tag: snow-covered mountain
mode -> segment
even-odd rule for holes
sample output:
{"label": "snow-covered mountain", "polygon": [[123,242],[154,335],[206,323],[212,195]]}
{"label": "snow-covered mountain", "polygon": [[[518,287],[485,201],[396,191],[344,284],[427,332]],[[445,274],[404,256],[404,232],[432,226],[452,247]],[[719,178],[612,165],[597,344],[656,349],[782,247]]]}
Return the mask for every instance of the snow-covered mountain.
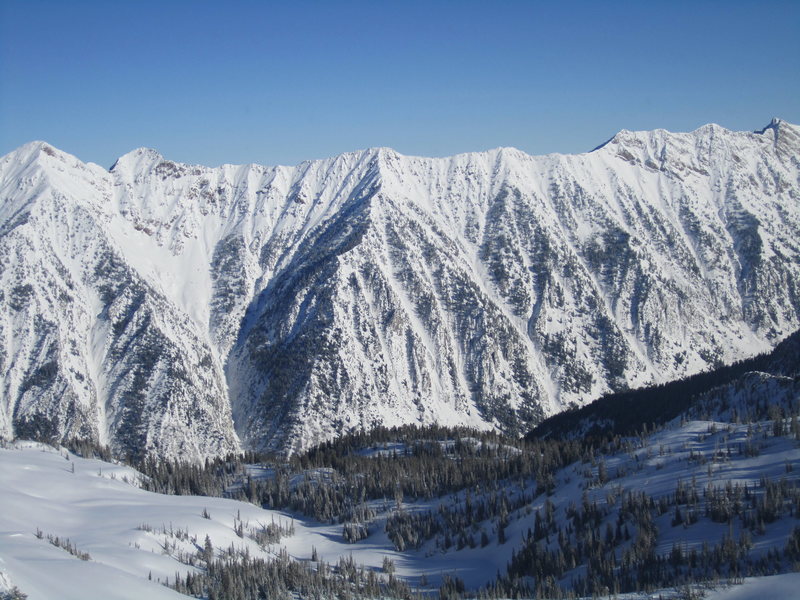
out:
{"label": "snow-covered mountain", "polygon": [[760,133],[733,132],[711,124],[689,133],[623,131],[590,154],[533,156],[508,148],[441,159],[406,157],[388,149],[372,149],[290,167],[224,166],[215,169],[170,162],[151,149],[127,153],[108,171],[36,141],[0,158],[0,403],[0,435],[60,439],[89,436],[124,453],[202,458],[241,448],[296,449],[356,428],[413,422],[463,424],[519,433],[571,402],[582,404],[612,390],[672,379],[768,349],[800,325],[800,127],[775,119]]}

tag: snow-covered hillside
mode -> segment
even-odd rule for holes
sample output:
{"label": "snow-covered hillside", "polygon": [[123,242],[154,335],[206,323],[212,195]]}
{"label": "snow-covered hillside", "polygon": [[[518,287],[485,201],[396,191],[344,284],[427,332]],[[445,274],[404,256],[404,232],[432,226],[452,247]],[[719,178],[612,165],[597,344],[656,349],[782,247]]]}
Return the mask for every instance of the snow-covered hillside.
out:
{"label": "snow-covered hillside", "polygon": [[241,448],[295,450],[355,429],[412,422],[458,424],[520,433],[571,402],[584,403],[607,391],[673,379],[768,349],[800,325],[800,130],[777,119],[759,133],[732,132],[711,124],[690,133],[624,131],[590,154],[533,157],[509,148],[439,159],[407,157],[382,147],[291,167],[230,166],[211,168],[174,163],[145,148],[121,157],[109,171],[35,141],[0,159],[0,428],[0,435],[62,440],[77,436],[111,444],[120,454],[205,458]]}
{"label": "snow-covered hillside", "polygon": [[[334,564],[341,557],[353,556],[357,562],[380,570],[384,556],[397,557],[384,536],[355,548],[341,539],[341,527],[302,522],[278,511],[262,510],[251,504],[218,498],[162,495],[144,491],[135,484],[141,476],[131,468],[96,460],[89,460],[41,444],[21,442],[0,451],[0,506],[0,593],[15,586],[28,595],[29,600],[185,598],[162,584],[175,581],[175,575],[201,571],[181,562],[181,556],[193,554],[205,548],[207,535],[218,557],[232,547],[265,559],[276,559],[281,548],[287,549],[292,559],[309,560],[313,546],[321,559]],[[295,531],[277,544],[260,545],[249,536],[250,532],[274,523]],[[408,566],[398,565],[397,575],[412,576],[421,562]],[[243,525],[246,535],[238,537],[236,526]],[[81,560],[77,553],[86,553],[88,560]],[[72,554],[64,546],[75,548]]]}
{"label": "snow-covered hillside", "polygon": [[[236,579],[220,574],[221,565],[249,561],[258,559],[296,562],[327,578],[346,577],[351,564],[354,581],[392,581],[388,574],[427,594],[449,581],[503,595],[522,583],[550,598],[558,591],[595,589],[599,596],[615,592],[602,573],[608,568],[624,591],[629,573],[647,593],[632,593],[619,597],[644,598],[658,591],[669,599],[697,586],[692,579],[716,586],[712,598],[753,598],[797,585],[794,576],[749,579],[743,587],[719,588],[744,575],[787,573],[800,558],[800,478],[796,421],[798,395],[773,406],[783,411],[781,420],[744,422],[677,419],[659,431],[614,441],[605,453],[561,445],[528,446],[500,445],[465,436],[439,440],[444,454],[437,460],[454,462],[460,445],[459,470],[466,476],[484,451],[490,460],[515,461],[526,456],[551,475],[486,479],[431,498],[397,495],[391,500],[360,496],[355,481],[365,481],[366,469],[348,483],[345,472],[326,467],[301,471],[286,480],[299,495],[316,488],[319,498],[333,497],[336,484],[352,491],[351,505],[369,509],[354,521],[319,522],[306,515],[262,509],[248,503],[212,497],[160,495],[139,488],[143,476],[129,467],[87,459],[37,443],[19,442],[0,449],[0,592],[17,587],[31,599],[184,598],[163,585],[191,575],[201,597],[209,596],[200,582],[212,560],[220,561],[211,579],[224,587]],[[355,450],[356,461],[386,460],[383,469],[403,462],[415,445],[397,440]],[[250,477],[271,482],[279,465],[249,467]],[[355,524],[366,533],[351,544],[344,538]],[[259,539],[270,525],[284,531],[272,540]],[[557,466],[570,453],[583,457]],[[746,392],[737,399],[745,406],[752,401]],[[500,574],[503,587],[494,587]],[[433,467],[444,471],[442,461]]]}

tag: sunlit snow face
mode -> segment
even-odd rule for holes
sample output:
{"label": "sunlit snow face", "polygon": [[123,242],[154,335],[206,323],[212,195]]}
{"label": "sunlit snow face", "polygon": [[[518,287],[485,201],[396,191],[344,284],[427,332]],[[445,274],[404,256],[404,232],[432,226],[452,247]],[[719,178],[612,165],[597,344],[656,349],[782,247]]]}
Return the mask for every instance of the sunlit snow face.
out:
{"label": "sunlit snow face", "polygon": [[10,193],[2,205],[2,250],[14,268],[2,273],[4,354],[10,368],[0,425],[4,431],[46,429],[67,437],[84,433],[131,452],[204,458],[240,448],[299,449],[349,430],[381,424],[442,422],[523,433],[547,415],[611,391],[675,378],[765,350],[798,325],[798,306],[788,290],[798,278],[796,205],[797,169],[790,152],[799,138],[795,126],[781,122],[762,134],[736,133],[711,125],[686,134],[623,131],[592,154],[533,157],[511,148],[438,159],[406,157],[382,147],[291,167],[225,166],[214,169],[175,163],[148,149],[123,156],[109,172],[38,142],[2,159],[0,175]]}

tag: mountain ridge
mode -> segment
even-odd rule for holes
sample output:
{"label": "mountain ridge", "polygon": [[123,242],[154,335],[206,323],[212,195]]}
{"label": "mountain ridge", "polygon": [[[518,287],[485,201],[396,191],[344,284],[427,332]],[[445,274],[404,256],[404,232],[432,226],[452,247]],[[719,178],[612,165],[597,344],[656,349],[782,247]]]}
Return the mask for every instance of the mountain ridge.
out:
{"label": "mountain ridge", "polygon": [[152,149],[135,149],[107,170],[35,141],[0,159],[0,255],[4,264],[0,363],[10,371],[3,383],[2,433],[6,438],[22,432],[63,438],[78,434],[112,442],[118,451],[203,457],[244,447],[281,450],[306,447],[342,431],[408,422],[460,424],[519,432],[571,402],[583,403],[606,392],[666,380],[767,349],[800,324],[798,180],[799,135],[796,126],[777,120],[759,133],[731,132],[713,124],[688,133],[622,131],[590,154],[531,156],[509,147],[434,159],[404,156],[388,148],[375,148],[289,167],[229,165],[213,168],[171,162]]}
{"label": "mountain ridge", "polygon": [[[627,436],[634,435],[644,427],[652,429],[662,427],[679,416],[684,419],[700,418],[700,414],[721,415],[724,411],[717,406],[712,410],[707,407],[725,396],[742,395],[742,389],[754,388],[761,402],[746,402],[744,406],[736,406],[740,414],[763,420],[769,418],[768,409],[780,407],[782,397],[797,398],[800,381],[800,329],[786,337],[770,351],[714,370],[701,372],[684,379],[663,384],[604,396],[578,409],[561,412],[545,420],[525,436],[527,440],[554,438],[606,439],[616,435]],[[770,382],[775,384],[770,394],[767,390]],[[731,420],[735,420],[734,415],[727,415]],[[726,404],[725,409],[730,410],[730,404]]]}

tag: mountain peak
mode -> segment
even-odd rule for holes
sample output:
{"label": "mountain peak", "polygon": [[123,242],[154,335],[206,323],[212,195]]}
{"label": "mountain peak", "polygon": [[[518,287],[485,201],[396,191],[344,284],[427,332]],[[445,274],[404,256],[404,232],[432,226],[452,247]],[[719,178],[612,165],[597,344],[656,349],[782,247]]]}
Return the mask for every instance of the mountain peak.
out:
{"label": "mountain peak", "polygon": [[652,140],[661,140],[675,136],[703,136],[711,134],[726,133],[732,133],[732,131],[716,123],[707,123],[690,132],[676,132],[661,128],[649,130],[636,130],[622,129],[606,141],[591,150],[591,152],[597,151],[609,145],[632,145],[640,146],[645,142]]}
{"label": "mountain peak", "polygon": [[769,123],[764,127],[760,130],[756,130],[756,133],[760,133],[763,134],[766,130],[771,129],[778,129],[783,122],[783,120],[777,117],[773,117]]}
{"label": "mountain peak", "polygon": [[146,147],[140,147],[129,152],[118,158],[109,170],[114,171],[126,170],[137,171],[147,168],[164,160],[163,155],[155,149]]}
{"label": "mountain peak", "polygon": [[753,132],[758,135],[766,135],[771,132],[774,146],[781,155],[791,157],[792,160],[796,160],[796,148],[800,140],[800,128],[784,120],[774,116],[768,124],[760,130]]}
{"label": "mountain peak", "polygon": [[759,130],[755,130],[754,133],[761,135],[763,135],[771,130],[776,140],[783,121],[777,117],[773,117],[769,123],[765,126]]}
{"label": "mountain peak", "polygon": [[17,163],[28,163],[43,155],[48,156],[53,158],[58,157],[63,161],[65,156],[71,156],[66,153],[55,148],[45,141],[37,140],[24,144],[6,155],[4,158],[11,158]]}
{"label": "mountain peak", "polygon": [[63,178],[79,173],[86,174],[101,168],[91,163],[85,163],[75,156],[59,149],[44,141],[38,140],[29,142],[0,158],[0,179],[5,179],[9,177],[23,177],[23,173],[27,173],[26,177],[34,177],[34,173],[47,174],[48,178],[56,177]]}

